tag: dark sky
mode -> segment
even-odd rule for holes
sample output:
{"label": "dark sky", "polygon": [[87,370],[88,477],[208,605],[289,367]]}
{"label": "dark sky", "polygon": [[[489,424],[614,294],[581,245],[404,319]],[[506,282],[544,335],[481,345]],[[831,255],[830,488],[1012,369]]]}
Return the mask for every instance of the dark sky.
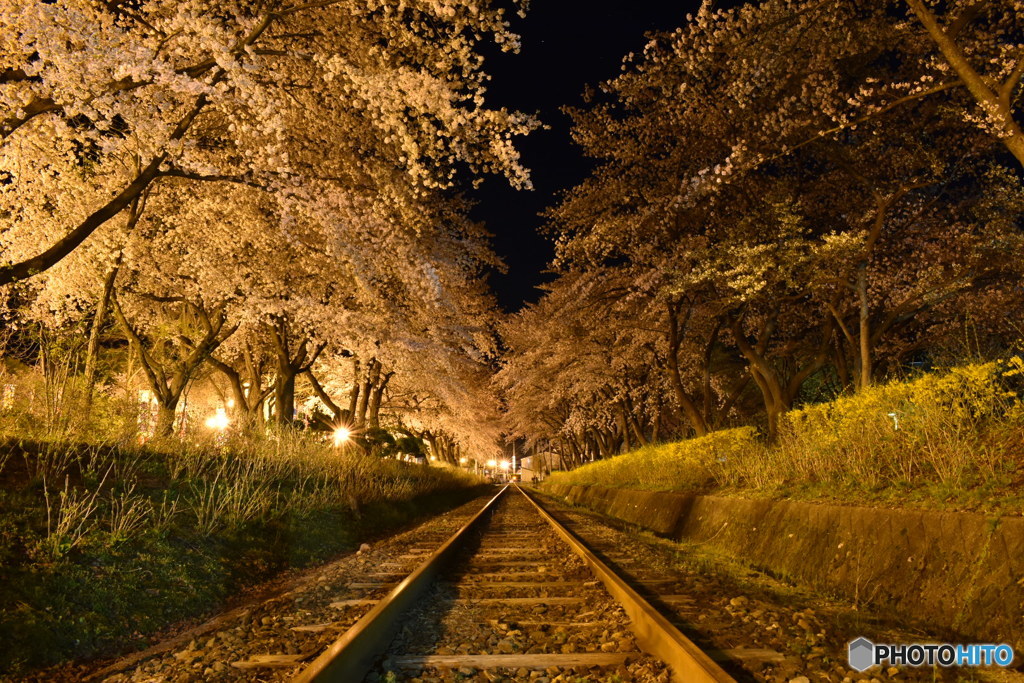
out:
{"label": "dark sky", "polygon": [[524,303],[536,301],[542,293],[534,287],[551,277],[542,274],[554,254],[549,241],[538,233],[543,219],[536,214],[557,201],[558,193],[584,179],[590,166],[570,140],[568,118],[558,110],[563,104],[579,105],[585,84],[597,84],[619,73],[622,56],[643,46],[646,31],[668,30],[684,24],[687,12],[696,12],[697,0],[617,2],[613,0],[533,0],[526,19],[515,18],[513,29],[523,37],[520,54],[487,53],[486,69],[492,76],[488,97],[490,106],[502,106],[538,114],[552,130],[539,130],[519,142],[524,162],[531,169],[535,191],[514,191],[500,178],[489,178],[473,195],[479,203],[472,216],[485,222],[494,236],[494,248],[507,264],[509,273],[492,275],[490,280],[503,309],[517,311]]}

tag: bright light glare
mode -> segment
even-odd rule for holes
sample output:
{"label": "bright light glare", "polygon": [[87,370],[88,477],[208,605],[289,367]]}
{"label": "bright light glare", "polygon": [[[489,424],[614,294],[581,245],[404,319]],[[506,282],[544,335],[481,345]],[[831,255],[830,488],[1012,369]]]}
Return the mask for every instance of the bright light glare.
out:
{"label": "bright light glare", "polygon": [[218,430],[222,430],[226,429],[230,421],[226,414],[224,408],[218,408],[215,414],[205,421],[205,425],[209,428]]}
{"label": "bright light glare", "polygon": [[334,432],[333,441],[334,439],[334,445],[338,446],[346,442],[350,439],[351,435],[350,430],[344,427],[338,427]]}
{"label": "bright light glare", "polygon": [[502,461],[500,464],[501,469],[504,470],[508,470],[511,464],[507,461]]}
{"label": "bright light glare", "polygon": [[461,457],[459,460],[460,464],[465,465],[468,461],[468,459],[464,457]]}
{"label": "bright light glare", "polygon": [[495,467],[497,465],[497,461],[493,459],[487,461],[487,466],[491,468]]}

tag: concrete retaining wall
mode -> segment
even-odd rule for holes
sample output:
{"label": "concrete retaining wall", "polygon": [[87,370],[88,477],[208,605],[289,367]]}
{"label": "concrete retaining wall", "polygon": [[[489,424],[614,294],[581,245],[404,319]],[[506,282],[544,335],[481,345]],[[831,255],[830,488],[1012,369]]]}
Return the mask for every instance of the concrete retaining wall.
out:
{"label": "concrete retaining wall", "polygon": [[1018,652],[1024,651],[1024,518],[987,518],[979,514],[910,510],[896,510],[783,501],[748,500],[731,497],[545,484],[542,490],[573,503],[675,539],[710,543],[730,554],[814,588],[843,595],[852,600],[886,608],[976,642],[1011,642]]}

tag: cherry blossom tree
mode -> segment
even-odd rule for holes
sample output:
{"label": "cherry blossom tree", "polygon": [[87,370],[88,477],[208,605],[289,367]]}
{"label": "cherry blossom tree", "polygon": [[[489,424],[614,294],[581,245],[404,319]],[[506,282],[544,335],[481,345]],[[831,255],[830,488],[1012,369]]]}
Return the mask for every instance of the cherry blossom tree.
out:
{"label": "cherry blossom tree", "polygon": [[[651,406],[673,405],[675,433],[701,433],[727,423],[758,423],[773,436],[781,413],[807,397],[808,389],[833,382],[831,391],[861,388],[916,354],[942,346],[957,323],[998,301],[1014,310],[1020,236],[1015,220],[1022,193],[1020,179],[1003,167],[995,125],[963,126],[972,119],[970,94],[960,79],[936,62],[932,40],[898,4],[773,1],[714,11],[709,3],[677,31],[652,36],[642,54],[627,56],[622,74],[589,93],[589,106],[573,110],[575,140],[598,162],[595,171],[548,213],[562,276],[545,298],[504,329],[511,352],[499,377],[513,431],[551,440],[607,417],[598,386],[609,382],[608,363],[588,363],[603,349],[651,370],[632,389],[631,412],[638,421],[653,419]],[[979,58],[989,50],[994,71],[1007,83],[1016,62],[1012,38],[1001,52],[977,25],[960,39]],[[996,34],[1013,37],[1012,21],[1001,8],[969,19],[995,22]],[[602,286],[580,287],[580,283],[614,282],[617,305],[603,305]],[[632,328],[645,332],[617,338],[609,330]],[[599,311],[589,323],[575,309]],[[545,387],[540,398],[528,394],[530,384]],[[577,444],[559,450],[587,450],[576,432]]]}
{"label": "cherry blossom tree", "polygon": [[[393,199],[453,184],[455,167],[505,174],[515,185],[529,184],[510,139],[535,125],[527,116],[484,106],[484,73],[475,47],[487,35],[510,51],[518,48],[502,11],[483,0],[392,4],[337,2],[225,2],[213,9],[201,2],[166,0],[136,3],[65,0],[53,3],[18,0],[8,3],[0,21],[0,155],[4,263],[0,268],[0,285],[33,276],[59,262],[157,183],[175,178],[255,184],[294,200],[304,196],[344,203],[353,192]],[[394,183],[413,185],[410,191],[393,192]]]}

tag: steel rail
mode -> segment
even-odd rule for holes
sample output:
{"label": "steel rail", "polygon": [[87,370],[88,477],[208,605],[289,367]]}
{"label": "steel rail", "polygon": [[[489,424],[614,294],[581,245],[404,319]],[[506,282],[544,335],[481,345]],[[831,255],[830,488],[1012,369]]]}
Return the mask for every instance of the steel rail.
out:
{"label": "steel rail", "polygon": [[350,683],[363,680],[377,657],[385,652],[399,626],[403,615],[427,590],[469,534],[492,510],[496,502],[508,489],[507,484],[470,520],[327,649],[293,679],[291,683],[333,682]]}
{"label": "steel rail", "polygon": [[726,672],[704,652],[683,634],[622,578],[593,553],[580,538],[556,520],[532,497],[516,484],[516,489],[529,500],[555,531],[591,569],[613,597],[622,604],[631,620],[632,629],[638,643],[644,651],[663,661],[672,669],[675,680],[691,683],[734,683],[735,679]]}

